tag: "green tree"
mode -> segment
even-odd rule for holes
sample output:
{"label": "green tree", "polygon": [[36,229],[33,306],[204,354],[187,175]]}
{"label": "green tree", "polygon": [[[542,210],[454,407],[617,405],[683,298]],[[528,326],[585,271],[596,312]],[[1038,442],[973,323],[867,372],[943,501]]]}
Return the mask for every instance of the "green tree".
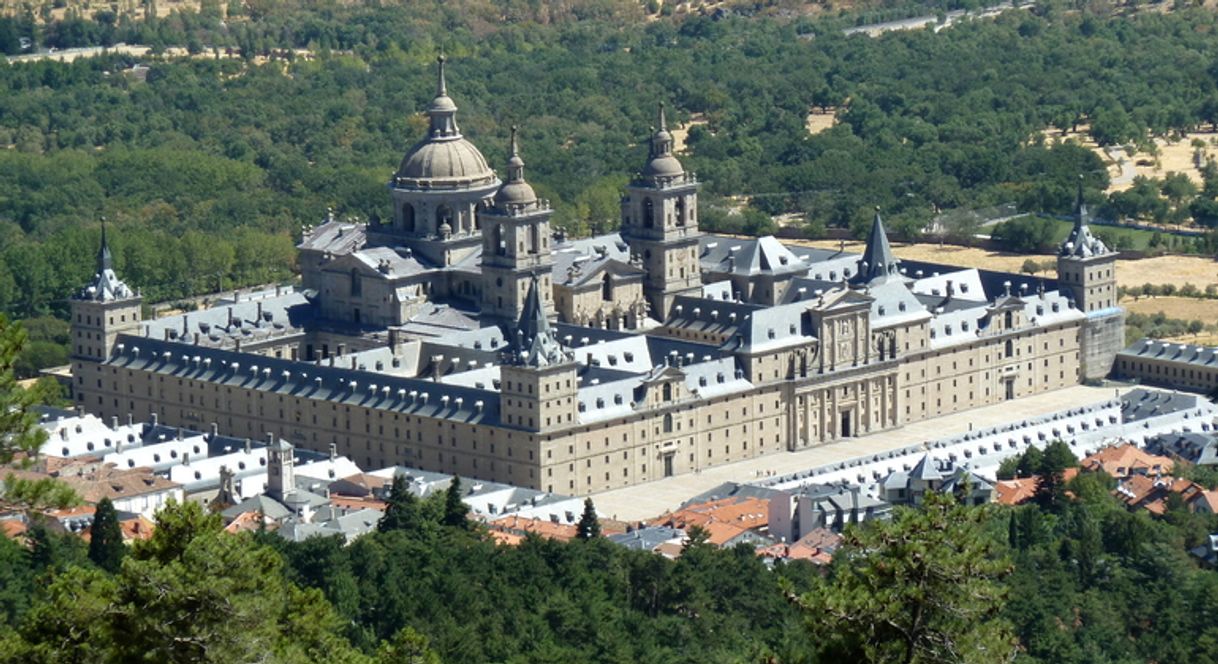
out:
{"label": "green tree", "polygon": [[1049,509],[1059,509],[1065,499],[1066,481],[1064,476],[1066,469],[1078,466],[1078,460],[1067,444],[1059,439],[1047,444],[1040,458],[1037,470],[1038,480],[1036,490],[1035,499],[1042,508]]}
{"label": "green tree", "polygon": [[395,473],[390,491],[386,501],[386,509],[377,527],[379,531],[384,532],[395,530],[414,532],[419,530],[423,526],[424,520],[420,500],[410,491],[409,483],[404,473]]}
{"label": "green tree", "polygon": [[429,646],[428,638],[408,626],[398,631],[392,639],[382,644],[377,653],[376,661],[380,664],[440,664],[440,658]]}
{"label": "green tree", "polygon": [[995,540],[983,527],[989,515],[988,509],[963,507],[950,496],[930,493],[921,509],[899,508],[890,523],[872,523],[849,531],[827,587],[795,598],[808,617],[814,633],[825,642],[828,661],[852,661],[916,663],[947,662],[1008,662],[1015,656],[1016,648],[1010,625],[1000,616],[1005,592],[1000,581],[1009,564],[998,556]]}
{"label": "green tree", "polygon": [[158,512],[159,526],[150,540],[138,543],[115,577],[87,567],[74,567],[55,578],[22,623],[19,662],[111,662],[152,661],[175,663],[258,661],[289,663],[328,661],[354,664],[368,661],[339,636],[340,622],[318,590],[302,590],[285,579],[282,559],[274,550],[256,543],[250,536],[224,534],[216,517],[206,514],[197,503],[171,504]]}
{"label": "green tree", "polygon": [[109,498],[104,498],[97,503],[93,522],[90,530],[89,557],[96,565],[110,573],[117,573],[121,567],[122,561],[126,553],[126,548],[115,509]]}
{"label": "green tree", "polygon": [[445,525],[464,529],[468,527],[468,508],[464,502],[460,476],[454,475],[445,493],[444,508],[441,522]]}
{"label": "green tree", "polygon": [[592,499],[589,497],[584,500],[584,508],[577,526],[577,538],[585,540],[596,538],[601,536],[601,527],[599,521]]}

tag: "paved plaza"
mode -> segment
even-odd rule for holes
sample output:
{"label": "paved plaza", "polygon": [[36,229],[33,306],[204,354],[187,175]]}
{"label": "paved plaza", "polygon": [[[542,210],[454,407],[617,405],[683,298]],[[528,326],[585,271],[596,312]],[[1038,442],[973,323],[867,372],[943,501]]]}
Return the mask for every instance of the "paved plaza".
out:
{"label": "paved plaza", "polygon": [[798,452],[775,454],[710,468],[697,472],[597,494],[592,497],[601,515],[631,521],[648,519],[675,509],[683,502],[724,482],[749,482],[768,476],[797,472],[858,457],[869,456],[978,429],[1005,424],[1104,401],[1127,391],[1128,387],[1093,387],[1081,385],[906,425],[900,428],[829,444]]}

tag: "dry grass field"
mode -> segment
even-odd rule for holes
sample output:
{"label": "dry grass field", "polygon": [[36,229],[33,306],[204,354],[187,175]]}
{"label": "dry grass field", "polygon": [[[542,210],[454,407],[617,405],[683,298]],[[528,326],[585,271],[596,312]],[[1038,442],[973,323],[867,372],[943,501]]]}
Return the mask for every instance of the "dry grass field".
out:
{"label": "dry grass field", "polygon": [[[1015,272],[1019,272],[1026,260],[1030,258],[1039,262],[1054,261],[1054,255],[1027,255],[990,251],[982,249],[950,245],[924,244],[899,244],[893,243],[893,250],[898,257],[913,260],[944,263],[966,267],[991,269]],[[835,240],[783,240],[792,244],[830,249],[838,249],[841,243]],[[864,242],[845,242],[845,251],[861,254],[866,246]]]}
{"label": "dry grass field", "polygon": [[1118,284],[1129,288],[1136,287],[1146,283],[1157,285],[1164,284],[1173,284],[1178,287],[1190,283],[1202,290],[1209,284],[1218,284],[1218,262],[1209,258],[1193,256],[1164,256],[1137,260],[1120,260],[1117,264]]}
{"label": "dry grass field", "polygon": [[805,125],[810,134],[816,134],[831,128],[837,124],[836,113],[836,109],[832,108],[825,111],[814,110],[807,115]]}
{"label": "dry grass field", "polygon": [[678,154],[685,154],[686,145],[686,141],[690,129],[694,126],[708,124],[707,119],[695,113],[687,123],[681,124],[672,128],[670,132],[673,137],[673,151]]}
{"label": "dry grass field", "polygon": [[1121,303],[1129,312],[1150,315],[1162,313],[1169,318],[1185,320],[1200,320],[1207,324],[1218,323],[1218,300],[1177,297],[1144,297],[1136,300],[1129,298],[1123,299]]}
{"label": "dry grass field", "polygon": [[[1202,291],[1208,284],[1218,284],[1218,262],[1210,258],[1191,256],[1165,256],[1138,260],[1118,260],[1117,265],[1118,285],[1132,288],[1147,283],[1154,285],[1173,284],[1179,287],[1189,282]],[[921,243],[917,244],[893,244],[893,250],[900,258],[1014,272],[1020,272],[1025,261],[1030,258],[1042,264],[1055,261],[1055,256],[1046,254],[1036,255],[1013,254],[959,246]],[[793,244],[837,250],[842,243],[835,240],[784,240]],[[865,246],[863,242],[845,242],[845,251],[861,253]]]}

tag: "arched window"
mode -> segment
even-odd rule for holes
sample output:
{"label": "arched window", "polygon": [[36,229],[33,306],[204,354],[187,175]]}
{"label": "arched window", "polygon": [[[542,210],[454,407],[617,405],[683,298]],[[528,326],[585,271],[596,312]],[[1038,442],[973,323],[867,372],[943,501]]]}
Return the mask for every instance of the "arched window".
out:
{"label": "arched window", "polygon": [[540,232],[537,224],[531,224],[529,228],[530,248],[530,254],[538,254],[540,251]]}
{"label": "arched window", "polygon": [[413,233],[416,231],[415,212],[413,206],[407,202],[402,208],[402,227],[405,232],[409,233]]}
{"label": "arched window", "polygon": [[360,275],[356,269],[352,269],[350,273],[351,282],[350,287],[350,296],[358,296],[362,295],[362,284]]}
{"label": "arched window", "polygon": [[683,198],[677,199],[675,204],[676,224],[678,226],[686,226],[686,214],[687,212],[685,202]]}
{"label": "arched window", "polygon": [[1004,315],[1005,320],[1004,320],[1006,329],[1012,328],[1014,325],[1014,321],[1013,312],[1007,311]]}
{"label": "arched window", "polygon": [[672,433],[673,429],[673,417],[671,413],[664,415],[663,422],[663,433]]}
{"label": "arched window", "polygon": [[507,256],[507,248],[502,236],[502,227],[496,224],[493,228],[492,235],[492,241],[494,249],[496,255],[503,256]]}
{"label": "arched window", "polygon": [[1007,340],[1005,343],[1005,357],[1008,358],[1013,357],[1014,353],[1013,341]]}
{"label": "arched window", "polygon": [[437,232],[440,232],[441,227],[446,224],[448,225],[451,231],[453,224],[453,213],[451,208],[446,205],[440,205],[436,211],[436,226]]}
{"label": "arched window", "polygon": [[606,273],[603,278],[602,287],[602,300],[607,301],[613,301],[613,289],[611,277],[610,273]]}
{"label": "arched window", "polygon": [[654,215],[655,213],[654,204],[651,199],[645,199],[643,205],[643,217],[644,227],[651,228],[654,226]]}
{"label": "arched window", "polygon": [[664,401],[671,401],[673,398],[673,389],[671,383],[664,383],[662,390],[662,397]]}

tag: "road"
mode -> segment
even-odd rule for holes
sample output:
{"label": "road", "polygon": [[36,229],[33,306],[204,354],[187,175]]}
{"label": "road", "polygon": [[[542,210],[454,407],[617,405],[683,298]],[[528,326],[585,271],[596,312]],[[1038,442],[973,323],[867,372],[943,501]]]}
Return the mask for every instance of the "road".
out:
{"label": "road", "polygon": [[887,32],[894,31],[922,29],[932,25],[935,32],[943,29],[964,18],[986,18],[996,16],[1009,9],[1016,8],[1028,9],[1031,5],[1017,7],[1012,1],[1006,1],[980,11],[971,13],[965,10],[955,10],[946,13],[944,23],[939,23],[938,17],[934,15],[916,17],[847,28],[843,31],[846,35],[863,34],[874,37]]}

